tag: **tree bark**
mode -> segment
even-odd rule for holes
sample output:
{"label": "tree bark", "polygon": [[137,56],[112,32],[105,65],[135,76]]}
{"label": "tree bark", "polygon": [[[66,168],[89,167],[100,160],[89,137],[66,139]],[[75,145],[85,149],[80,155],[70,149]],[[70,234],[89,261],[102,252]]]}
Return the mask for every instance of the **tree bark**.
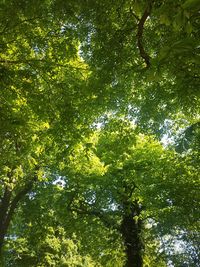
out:
{"label": "tree bark", "polygon": [[0,260],[2,257],[2,251],[5,239],[6,234],[7,232],[14,213],[16,209],[18,204],[25,195],[30,192],[32,188],[34,183],[37,179],[37,175],[35,174],[32,180],[23,187],[25,188],[23,188],[17,192],[13,192],[6,187],[2,198],[0,204]]}
{"label": "tree bark", "polygon": [[9,208],[10,201],[12,194],[12,193],[6,186],[2,199],[1,198],[0,209],[0,256],[1,254],[3,245],[6,232],[7,232],[7,215]]}
{"label": "tree bark", "polygon": [[122,220],[121,227],[121,231],[124,242],[125,247],[126,259],[125,267],[142,267],[143,265],[143,255],[144,246],[142,238],[142,221],[138,216],[140,215],[141,209],[140,205],[136,200],[135,203],[131,203],[125,202],[124,204],[124,208],[125,212]]}

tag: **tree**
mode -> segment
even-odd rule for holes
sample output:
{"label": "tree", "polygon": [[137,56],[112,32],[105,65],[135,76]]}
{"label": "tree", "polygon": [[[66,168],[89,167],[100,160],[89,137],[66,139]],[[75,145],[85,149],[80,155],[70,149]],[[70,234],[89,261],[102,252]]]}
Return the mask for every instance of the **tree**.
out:
{"label": "tree", "polygon": [[[176,258],[189,266],[197,264],[197,249],[195,238],[198,227],[196,221],[198,210],[198,196],[196,192],[198,164],[199,108],[199,25],[199,0],[157,1],[146,0],[142,1],[68,1],[64,3],[58,0],[44,1],[6,1],[1,2],[0,36],[1,52],[0,64],[1,74],[0,113],[0,176],[0,251],[6,238],[4,253],[10,258],[5,264],[25,264],[27,255],[33,265],[63,264],[57,259],[68,251],[78,260],[74,263],[70,262],[71,258],[64,258],[68,265],[75,264],[99,264],[103,266],[117,266],[116,258],[120,258],[119,265],[138,266],[146,264],[164,266],[170,261],[179,264],[172,256],[178,253],[169,242],[180,242],[183,254]],[[48,233],[48,238],[38,243],[31,239],[29,228],[25,227],[21,234],[16,222],[20,220],[26,227],[38,213],[48,218],[44,221],[44,232]],[[61,235],[56,234],[57,228],[42,208],[34,209],[32,214],[27,213],[26,207],[40,203],[46,207],[50,204],[41,197],[43,191],[48,196],[53,192],[55,197],[52,209],[60,219]],[[153,133],[160,141],[164,135],[172,135],[173,144],[165,149],[152,135]],[[55,183],[60,176],[64,181],[64,190],[56,190]],[[75,244],[72,233],[76,231],[81,246]],[[26,245],[26,251],[18,251],[16,243]],[[39,261],[36,254],[31,256],[31,249],[42,252]],[[64,222],[67,215],[74,224],[71,228]],[[99,121],[102,131],[95,132],[95,125]],[[35,226],[34,231],[37,237],[41,233]],[[155,250],[160,257],[153,256],[150,260],[149,254],[155,255]],[[90,228],[91,240],[86,240]],[[133,122],[138,125],[135,130],[132,126]],[[111,245],[109,240],[115,240],[115,244]],[[55,247],[49,246],[51,242],[55,243]],[[88,259],[86,251],[91,254]],[[18,256],[23,258],[18,261]],[[60,203],[59,209],[56,203]]]}
{"label": "tree", "polygon": [[[66,191],[60,203],[65,203],[63,214],[64,218],[69,217],[68,211],[72,213],[73,228],[84,241],[86,252],[89,248],[97,253],[96,246],[90,248],[88,244],[93,242],[99,234],[95,229],[103,232],[102,225],[110,232],[108,240],[118,239],[121,235],[121,246],[125,248],[126,260],[126,266],[143,266],[141,262],[150,262],[150,266],[159,266],[167,261],[168,253],[177,253],[172,246],[161,252],[163,244],[168,236],[183,243],[188,238],[185,247],[191,247],[190,229],[197,230],[196,219],[198,208],[197,192],[192,183],[198,181],[197,174],[192,170],[199,161],[191,161],[191,154],[181,157],[172,150],[163,148],[160,144],[151,137],[141,135],[137,136],[127,121],[112,119],[101,132],[85,143],[74,148],[69,164],[63,164],[64,180],[66,184]],[[101,248],[97,257],[101,258],[104,250],[105,243]],[[155,242],[153,258],[151,247]],[[96,156],[104,163],[104,168]],[[151,252],[151,261],[149,257],[147,252]],[[193,211],[186,208],[193,206]],[[88,222],[93,232],[88,229]],[[188,171],[193,175],[188,176]],[[191,260],[190,265],[195,263]],[[164,252],[166,258],[162,257]],[[91,239],[87,240],[89,235]]]}
{"label": "tree", "polygon": [[[83,12],[83,19],[81,22],[83,29],[85,41],[82,42],[82,55],[87,63],[94,67],[94,78],[107,88],[107,94],[111,94],[114,99],[119,93],[121,97],[117,97],[115,104],[119,109],[128,109],[130,115],[137,119],[138,123],[144,126],[149,122],[151,128],[154,126],[157,130],[164,120],[172,118],[179,112],[186,114],[190,118],[195,118],[199,112],[199,94],[197,90],[199,83],[199,22],[198,15],[199,5],[198,1],[115,1],[115,3],[108,1],[103,3],[100,1],[88,1]],[[88,32],[85,38],[85,31]],[[88,24],[88,15],[90,19]],[[129,103],[129,110],[127,107]]]}
{"label": "tree", "polygon": [[[5,253],[5,266],[75,266],[86,266],[90,267],[95,266],[99,266],[91,258],[88,254],[84,255],[80,253],[80,239],[72,233],[70,235],[69,226],[69,219],[65,218],[68,224],[68,228],[62,223],[61,218],[64,222],[64,218],[61,217],[61,213],[59,209],[60,201],[58,200],[62,197],[63,191],[61,186],[55,184],[53,185],[48,182],[40,182],[34,190],[34,194],[26,196],[23,203],[17,213],[11,226],[8,236]],[[12,233],[15,233],[16,237],[14,239]]]}
{"label": "tree", "polygon": [[3,1],[2,6],[3,14],[1,22],[2,33],[1,38],[2,52],[0,61],[1,67],[1,84],[3,89],[1,93],[1,131],[0,135],[1,149],[1,173],[0,194],[1,198],[0,231],[0,249],[1,249],[12,217],[19,203],[26,194],[31,192],[35,183],[46,178],[44,173],[56,160],[68,146],[76,141],[87,128],[84,124],[90,117],[89,112],[83,112],[92,96],[86,87],[86,80],[88,73],[87,66],[80,58],[78,54],[78,40],[76,36],[71,36],[71,29],[62,29],[62,22],[60,18],[53,20],[52,4],[38,2],[38,7],[35,2],[26,3],[21,1],[17,3],[13,1]]}

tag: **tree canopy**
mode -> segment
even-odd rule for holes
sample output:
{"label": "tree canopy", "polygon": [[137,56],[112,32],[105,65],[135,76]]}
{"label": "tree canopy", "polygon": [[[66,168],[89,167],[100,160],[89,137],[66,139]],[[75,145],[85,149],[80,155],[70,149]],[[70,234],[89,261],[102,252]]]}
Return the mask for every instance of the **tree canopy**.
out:
{"label": "tree canopy", "polygon": [[199,96],[200,72],[200,0],[155,1],[151,0],[121,0],[109,1],[89,0],[85,1],[35,0],[2,0],[0,22],[0,76],[1,80],[0,105],[0,258],[2,267],[20,266],[117,267],[200,266],[198,237],[199,227],[199,180],[200,100]]}

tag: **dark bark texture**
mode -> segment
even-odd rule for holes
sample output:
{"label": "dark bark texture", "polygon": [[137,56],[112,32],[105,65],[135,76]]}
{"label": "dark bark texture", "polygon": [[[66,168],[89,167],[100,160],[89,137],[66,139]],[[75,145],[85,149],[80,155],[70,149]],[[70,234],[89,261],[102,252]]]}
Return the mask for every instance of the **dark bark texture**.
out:
{"label": "dark bark texture", "polygon": [[[0,197],[0,259],[2,256],[2,251],[6,235],[11,221],[13,217],[15,211],[19,203],[26,194],[30,192],[33,187],[35,181],[37,181],[37,174],[35,173],[33,177],[24,187],[17,190],[12,191],[9,187],[5,187],[2,197]],[[38,170],[38,167],[35,169]]]}
{"label": "dark bark texture", "polygon": [[142,267],[143,265],[143,255],[144,246],[141,234],[142,230],[142,220],[138,218],[142,209],[140,205],[136,200],[134,203],[130,203],[126,202],[124,204],[124,210],[126,211],[124,214],[121,225],[121,229],[122,237],[124,241],[126,257],[126,262],[125,267]]}

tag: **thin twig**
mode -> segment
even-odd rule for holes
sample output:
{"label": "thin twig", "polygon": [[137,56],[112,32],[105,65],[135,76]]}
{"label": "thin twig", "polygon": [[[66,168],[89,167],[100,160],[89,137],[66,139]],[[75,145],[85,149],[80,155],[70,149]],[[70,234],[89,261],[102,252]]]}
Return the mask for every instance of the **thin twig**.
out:
{"label": "thin twig", "polygon": [[131,15],[138,21],[140,21],[140,19],[134,12],[130,6],[129,12],[130,10]]}

